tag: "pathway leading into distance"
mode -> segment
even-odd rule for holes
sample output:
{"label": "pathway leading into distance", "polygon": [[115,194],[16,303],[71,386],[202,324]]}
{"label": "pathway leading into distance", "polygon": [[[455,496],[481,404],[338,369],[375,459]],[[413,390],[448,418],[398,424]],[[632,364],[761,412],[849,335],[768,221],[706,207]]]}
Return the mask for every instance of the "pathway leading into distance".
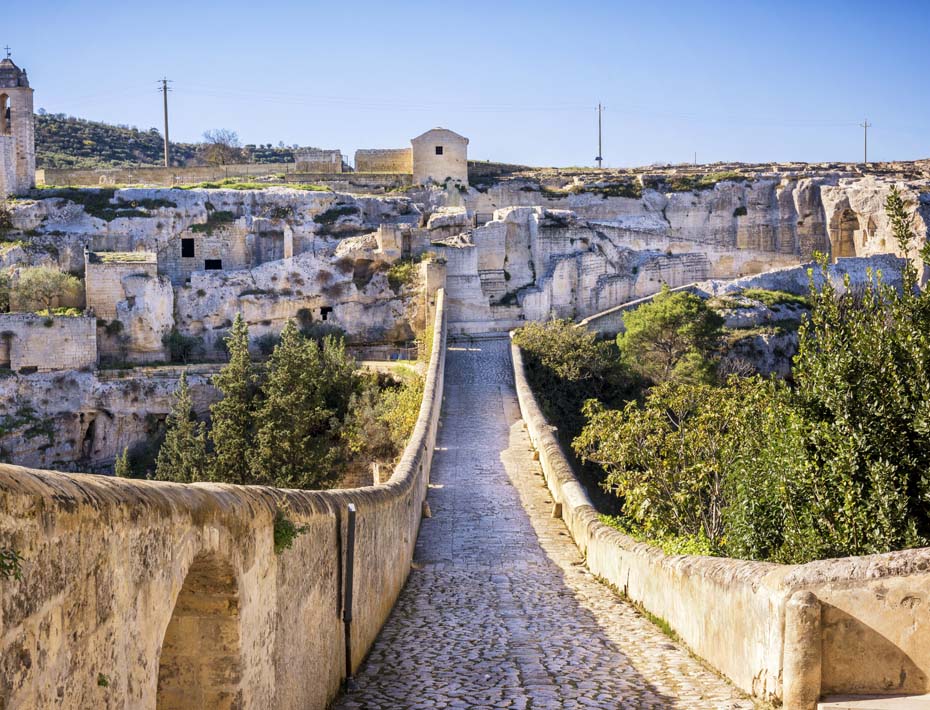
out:
{"label": "pathway leading into distance", "polygon": [[550,517],[551,501],[522,423],[513,384],[508,339],[450,342],[446,365],[445,399],[428,497],[433,517],[422,521],[412,571],[393,611],[356,678],[357,688],[337,700],[334,709],[513,708],[519,710],[570,708],[648,708],[711,709],[752,708],[754,704],[688,655],[585,569],[581,556],[560,520]]}

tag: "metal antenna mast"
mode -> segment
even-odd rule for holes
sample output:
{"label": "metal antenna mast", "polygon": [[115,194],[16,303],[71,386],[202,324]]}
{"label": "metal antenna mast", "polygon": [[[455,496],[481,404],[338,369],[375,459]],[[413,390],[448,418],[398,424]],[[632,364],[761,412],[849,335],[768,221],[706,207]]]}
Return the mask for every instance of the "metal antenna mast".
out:
{"label": "metal antenna mast", "polygon": [[603,107],[599,102],[597,109],[598,115],[598,153],[596,159],[595,159],[598,165],[598,168],[602,168],[603,159],[602,154],[602,113]]}
{"label": "metal antenna mast", "polygon": [[168,113],[168,99],[167,95],[170,90],[168,85],[171,81],[166,78],[159,80],[161,86],[160,90],[163,94],[164,120],[164,167],[170,167],[170,149],[169,136]]}
{"label": "metal antenna mast", "polygon": [[868,122],[866,118],[863,124],[859,124],[864,130],[864,163],[867,164],[868,162],[868,129],[873,125]]}

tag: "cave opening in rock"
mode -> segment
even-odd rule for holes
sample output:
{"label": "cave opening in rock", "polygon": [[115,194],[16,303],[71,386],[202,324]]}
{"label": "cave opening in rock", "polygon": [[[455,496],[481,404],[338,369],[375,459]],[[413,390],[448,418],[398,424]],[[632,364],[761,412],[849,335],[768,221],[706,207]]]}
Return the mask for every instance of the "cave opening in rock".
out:
{"label": "cave opening in rock", "polygon": [[856,215],[852,210],[847,208],[834,214],[830,221],[829,231],[831,252],[834,261],[838,258],[856,256],[856,237],[860,231],[860,224]]}

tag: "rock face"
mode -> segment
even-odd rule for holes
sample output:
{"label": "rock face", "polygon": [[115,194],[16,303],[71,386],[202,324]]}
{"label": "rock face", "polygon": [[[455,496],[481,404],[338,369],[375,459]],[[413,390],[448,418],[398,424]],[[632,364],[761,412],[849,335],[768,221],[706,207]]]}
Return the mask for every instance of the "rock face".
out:
{"label": "rock face", "polygon": [[[184,367],[133,370],[128,375],[115,371],[88,372],[71,370],[27,375],[12,374],[0,379],[0,454],[2,460],[35,467],[74,471],[106,470],[125,447],[139,446],[156,438],[173,403],[173,395]],[[191,366],[187,371],[195,409],[202,416],[218,397],[210,382],[213,366]]]}
{"label": "rock face", "polygon": [[[453,184],[409,189],[405,195],[370,197],[295,189],[235,190],[128,189],[47,191],[11,203],[13,227],[0,250],[0,267],[8,270],[43,263],[87,277],[88,305],[99,306],[97,341],[101,357],[132,362],[159,362],[169,358],[163,339],[173,331],[201,340],[206,358],[222,359],[222,340],[239,312],[248,323],[253,340],[278,333],[289,318],[307,326],[326,324],[343,328],[352,344],[409,341],[425,319],[423,294],[445,284],[450,327],[461,332],[509,329],[528,319],[582,318],[662,289],[699,282],[708,296],[750,286],[803,293],[808,289],[805,262],[818,249],[839,257],[835,277],[851,271],[856,281],[864,277],[866,262],[845,257],[898,251],[884,213],[884,201],[893,183],[901,188],[921,244],[926,241],[930,219],[930,189],[926,183],[827,172],[802,175],[769,173],[712,180],[643,174],[620,184],[574,176],[570,183],[521,177],[470,188]],[[63,374],[75,393],[54,393],[40,381],[16,377],[3,383],[13,401],[32,402],[57,431],[54,445],[14,432],[2,440],[14,461],[46,466],[69,466],[74,460],[106,462],[130,441],[146,438],[145,413],[165,413],[174,383],[136,402],[113,382],[85,373]],[[401,260],[425,255],[436,256],[415,280]],[[886,280],[895,278],[896,260],[876,256]],[[760,352],[789,346],[770,339],[744,348]],[[111,424],[105,412],[126,412],[124,424]],[[97,422],[88,445],[85,417]]]}

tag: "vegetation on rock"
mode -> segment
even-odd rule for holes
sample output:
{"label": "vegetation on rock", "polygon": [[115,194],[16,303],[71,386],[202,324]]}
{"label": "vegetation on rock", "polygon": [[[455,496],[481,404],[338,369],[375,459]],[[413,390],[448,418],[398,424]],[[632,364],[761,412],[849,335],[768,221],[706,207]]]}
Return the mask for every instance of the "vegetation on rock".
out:
{"label": "vegetation on rock", "polygon": [[[909,262],[905,265],[901,292],[883,283],[878,273],[862,291],[837,290],[828,280],[817,290],[812,269],[810,291],[811,313],[799,330],[800,350],[794,361],[793,382],[733,377],[723,387],[683,379],[664,381],[650,390],[642,404],[632,402],[613,410],[595,401],[585,405],[587,423],[574,445],[581,458],[599,464],[607,474],[606,485],[623,499],[622,527],[655,540],[677,539],[689,546],[736,557],[794,563],[827,557],[868,554],[927,544],[930,539],[930,515],[926,504],[930,491],[930,297],[918,288],[917,269]],[[914,240],[906,210],[897,189],[892,191],[885,205],[902,253],[910,252]],[[821,258],[817,268],[826,271],[826,258]]]}

